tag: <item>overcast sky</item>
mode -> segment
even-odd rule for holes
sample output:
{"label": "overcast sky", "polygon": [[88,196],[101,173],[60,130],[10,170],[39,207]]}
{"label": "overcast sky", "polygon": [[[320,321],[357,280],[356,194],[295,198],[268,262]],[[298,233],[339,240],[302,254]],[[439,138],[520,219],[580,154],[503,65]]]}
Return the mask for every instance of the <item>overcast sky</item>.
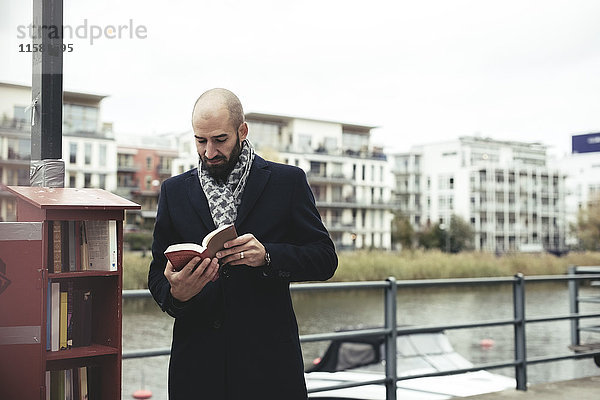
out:
{"label": "overcast sky", "polygon": [[[201,1],[111,0],[64,0],[64,23],[74,29],[87,23],[88,38],[66,37],[64,42],[73,44],[74,51],[64,56],[64,89],[109,95],[103,103],[103,120],[113,122],[117,134],[151,134],[188,131],[191,108],[198,94],[212,87],[227,87],[239,95],[247,112],[263,112],[376,126],[374,141],[392,150],[407,151],[413,145],[449,139],[464,135],[480,135],[502,140],[538,141],[549,145],[552,153],[570,152],[570,136],[600,130],[600,1],[483,1],[277,1],[205,0]],[[19,44],[29,44],[29,38],[19,38],[19,27],[32,23],[32,0],[0,0],[0,81],[31,84],[31,53],[19,53]],[[90,26],[129,25],[146,31],[145,37],[132,37],[124,30],[120,39],[101,38],[90,44]]]}

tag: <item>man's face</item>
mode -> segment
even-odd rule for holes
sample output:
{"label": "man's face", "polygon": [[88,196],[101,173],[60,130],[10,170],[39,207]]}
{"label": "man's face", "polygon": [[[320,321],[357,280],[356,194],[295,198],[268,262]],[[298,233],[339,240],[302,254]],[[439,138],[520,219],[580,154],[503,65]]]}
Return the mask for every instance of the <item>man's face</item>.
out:
{"label": "man's face", "polygon": [[239,127],[233,127],[229,117],[229,113],[226,108],[222,107],[210,112],[201,112],[195,113],[193,120],[193,127],[198,155],[204,167],[215,180],[222,182],[226,180],[237,162],[241,149],[241,143],[247,136],[247,126],[245,122]]}

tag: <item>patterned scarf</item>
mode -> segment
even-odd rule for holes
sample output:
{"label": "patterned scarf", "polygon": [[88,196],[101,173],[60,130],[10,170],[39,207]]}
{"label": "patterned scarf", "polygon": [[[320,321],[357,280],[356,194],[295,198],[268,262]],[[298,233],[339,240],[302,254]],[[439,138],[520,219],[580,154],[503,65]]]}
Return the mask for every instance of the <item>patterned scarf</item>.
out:
{"label": "patterned scarf", "polygon": [[211,177],[206,169],[204,169],[202,162],[199,160],[198,173],[201,185],[207,198],[212,218],[216,228],[227,224],[234,223],[237,217],[238,208],[242,200],[242,196],[255,154],[254,148],[248,139],[242,140],[241,151],[237,163],[225,182],[221,184]]}

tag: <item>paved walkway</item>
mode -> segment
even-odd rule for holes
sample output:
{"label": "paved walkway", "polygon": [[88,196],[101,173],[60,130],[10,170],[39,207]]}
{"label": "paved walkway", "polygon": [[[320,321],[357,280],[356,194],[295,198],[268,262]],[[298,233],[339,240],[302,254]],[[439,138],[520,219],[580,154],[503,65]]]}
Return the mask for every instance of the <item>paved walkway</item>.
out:
{"label": "paved walkway", "polygon": [[600,376],[591,377],[565,381],[530,385],[527,391],[509,390],[493,393],[467,397],[463,399],[482,400],[504,400],[517,399],[564,400],[600,400]]}

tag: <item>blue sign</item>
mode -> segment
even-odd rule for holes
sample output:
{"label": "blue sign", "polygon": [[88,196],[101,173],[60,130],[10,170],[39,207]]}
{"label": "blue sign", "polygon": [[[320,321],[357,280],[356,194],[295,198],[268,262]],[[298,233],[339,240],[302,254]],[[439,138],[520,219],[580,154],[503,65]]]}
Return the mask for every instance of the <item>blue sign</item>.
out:
{"label": "blue sign", "polygon": [[600,133],[589,133],[591,134],[577,135],[572,136],[572,153],[579,153],[600,152]]}

